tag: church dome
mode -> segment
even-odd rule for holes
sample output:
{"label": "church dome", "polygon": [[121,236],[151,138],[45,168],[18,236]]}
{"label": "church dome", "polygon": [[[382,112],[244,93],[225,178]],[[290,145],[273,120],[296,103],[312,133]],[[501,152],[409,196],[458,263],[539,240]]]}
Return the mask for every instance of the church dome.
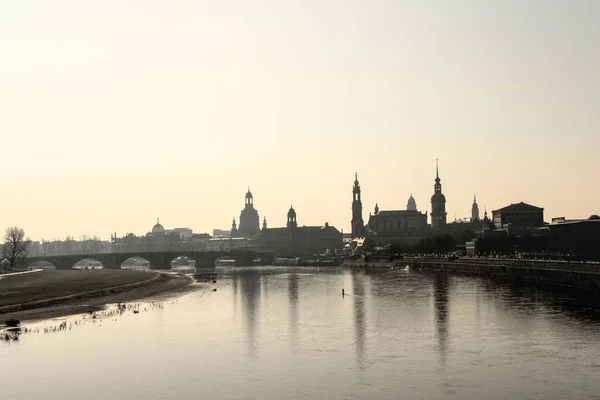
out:
{"label": "church dome", "polygon": [[164,234],[165,232],[164,227],[160,224],[158,219],[157,218],[157,222],[152,229],[152,233],[155,234]]}
{"label": "church dome", "polygon": [[596,215],[591,215],[589,218],[589,220],[599,220],[600,218],[600,216]]}
{"label": "church dome", "polygon": [[407,203],[407,210],[412,211],[417,211],[417,207],[416,202],[414,198],[411,193]]}

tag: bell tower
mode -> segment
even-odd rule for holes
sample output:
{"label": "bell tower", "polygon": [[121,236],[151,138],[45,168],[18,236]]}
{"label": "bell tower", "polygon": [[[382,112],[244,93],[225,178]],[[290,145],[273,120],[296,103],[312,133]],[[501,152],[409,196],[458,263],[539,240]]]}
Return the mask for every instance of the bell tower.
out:
{"label": "bell tower", "polygon": [[357,173],[355,173],[355,179],[353,189],[352,215],[351,226],[352,227],[351,234],[352,238],[359,237],[364,234],[364,222],[362,216],[362,210],[361,191],[359,182],[357,178]]}
{"label": "bell tower", "polygon": [[431,199],[431,225],[434,230],[438,230],[443,229],[446,225],[447,215],[445,207],[446,199],[442,192],[441,180],[439,176],[438,160],[436,158],[436,176],[434,188],[434,193]]}
{"label": "bell tower", "polygon": [[471,222],[475,222],[479,221],[479,210],[478,205],[476,201],[476,197],[474,194],[474,198],[471,212],[472,210]]}

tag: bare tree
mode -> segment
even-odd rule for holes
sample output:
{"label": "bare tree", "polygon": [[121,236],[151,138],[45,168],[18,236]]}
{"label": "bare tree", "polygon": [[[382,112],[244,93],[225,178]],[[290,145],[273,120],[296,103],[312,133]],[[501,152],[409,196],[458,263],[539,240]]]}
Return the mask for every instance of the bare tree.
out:
{"label": "bare tree", "polygon": [[2,247],[2,258],[6,258],[10,263],[10,269],[24,261],[27,256],[28,251],[31,241],[25,237],[25,233],[23,229],[15,226],[6,229],[4,240],[4,244]]}
{"label": "bare tree", "polygon": [[73,246],[75,241],[74,237],[70,235],[67,235],[63,243],[63,254],[69,255],[72,254],[73,250]]}

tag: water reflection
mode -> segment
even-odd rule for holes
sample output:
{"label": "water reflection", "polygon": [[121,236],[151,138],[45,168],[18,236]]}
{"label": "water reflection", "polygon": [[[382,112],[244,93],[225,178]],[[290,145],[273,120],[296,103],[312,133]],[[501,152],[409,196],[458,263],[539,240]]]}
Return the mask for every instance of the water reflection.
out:
{"label": "water reflection", "polygon": [[352,282],[353,286],[354,316],[356,356],[359,369],[364,371],[366,367],[366,320],[365,309],[366,287],[366,282],[367,278],[364,273],[357,272],[353,274]]}
{"label": "water reflection", "polygon": [[447,355],[447,346],[449,331],[448,327],[449,323],[449,284],[448,275],[445,273],[436,273],[433,277],[433,296],[435,320],[437,346],[436,347],[441,367],[443,371],[446,367]]}
{"label": "water reflection", "polygon": [[244,321],[244,325],[246,332],[248,344],[248,352],[251,357],[256,357],[257,346],[256,342],[257,338],[257,332],[259,321],[258,312],[259,312],[261,292],[261,279],[260,275],[250,272],[245,272],[240,274],[237,278],[240,288],[240,294],[243,312]]}
{"label": "water reflection", "polygon": [[288,276],[288,304],[290,324],[289,328],[290,340],[290,347],[293,353],[297,352],[299,348],[298,336],[299,316],[298,298],[299,296],[299,278],[297,273],[290,273]]}
{"label": "water reflection", "polygon": [[[3,381],[2,392],[6,398],[48,398],[48,392],[63,400],[121,398],[132,397],[152,400],[175,398],[183,400],[199,398],[214,399],[260,398],[266,400],[288,398],[366,399],[419,398],[424,399],[591,398],[598,392],[597,378],[600,374],[600,330],[599,301],[531,288],[494,283],[481,279],[440,274],[396,271],[368,274],[345,271],[310,271],[306,269],[264,268],[227,271],[230,282],[209,295],[187,294],[164,309],[141,305],[126,312],[88,315],[72,331],[69,327],[58,336],[61,320],[45,322],[48,332],[39,323],[40,335],[24,333],[18,343],[0,343],[0,358],[11,364],[11,379]],[[58,361],[69,366],[69,375],[59,368],[47,368]],[[44,376],[44,385],[31,385],[31,376]],[[345,286],[347,295],[342,299],[340,291]],[[190,337],[182,341],[181,331]]]}

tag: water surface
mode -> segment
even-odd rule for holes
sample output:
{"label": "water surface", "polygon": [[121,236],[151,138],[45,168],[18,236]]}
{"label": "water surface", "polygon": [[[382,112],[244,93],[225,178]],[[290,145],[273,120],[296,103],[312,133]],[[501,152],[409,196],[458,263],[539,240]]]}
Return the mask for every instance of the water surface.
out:
{"label": "water surface", "polygon": [[[22,335],[18,342],[0,344],[0,359],[11,368],[0,376],[3,398],[80,400],[133,399],[469,399],[529,399],[600,398],[600,308],[596,300],[497,283],[476,278],[401,271],[367,274],[334,269],[257,267],[251,268],[222,268],[217,291],[197,291],[164,303],[140,304],[138,314],[129,309],[120,315],[74,317],[37,323],[27,327],[40,332]],[[43,333],[65,321],[66,328],[57,333]]]}

